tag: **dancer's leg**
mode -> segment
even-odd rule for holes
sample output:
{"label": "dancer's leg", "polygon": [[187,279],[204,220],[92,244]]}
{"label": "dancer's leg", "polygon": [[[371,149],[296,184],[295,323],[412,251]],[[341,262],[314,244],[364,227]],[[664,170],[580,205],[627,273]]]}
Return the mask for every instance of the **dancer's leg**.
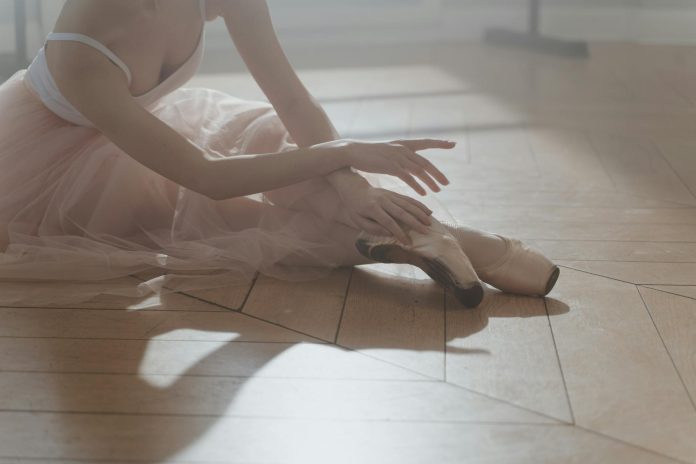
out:
{"label": "dancer's leg", "polygon": [[[343,206],[343,202],[338,193],[325,177],[317,177],[299,183],[265,192],[264,196],[275,205],[297,211],[309,211],[328,221],[336,221],[355,229],[360,229],[350,218]],[[246,151],[256,153],[271,153],[290,150],[297,147],[291,141],[287,129],[274,111],[270,111],[260,118],[255,129],[247,141]]]}
{"label": "dancer's leg", "polygon": [[[355,243],[359,230],[335,221],[325,221],[310,210],[302,211],[293,210],[280,206],[267,204],[247,198],[241,197],[216,202],[216,208],[229,224],[230,230],[240,230],[257,227],[265,221],[272,217],[272,222],[289,224],[300,215],[306,220],[298,221],[303,225],[296,228],[295,232],[300,239],[322,243],[326,243],[328,237],[330,243],[335,243],[335,248],[324,251],[330,256],[330,260],[338,259],[342,266],[348,266],[375,263],[358,252]],[[289,256],[283,260],[284,264],[300,266],[310,264],[299,254]],[[321,231],[311,225],[318,222],[322,224]]]}
{"label": "dancer's leg", "polygon": [[[356,239],[360,231],[344,224],[333,221],[331,228],[331,235],[335,240],[338,248],[345,251],[344,259],[342,261],[342,266],[350,266],[375,263],[375,261],[371,260],[359,253],[355,245]],[[288,264],[301,265],[301,259],[292,257],[287,260]]]}
{"label": "dancer's leg", "polygon": [[355,229],[360,229],[349,217],[341,199],[334,187],[323,177],[319,177],[301,183],[266,192],[263,194],[276,205],[297,211],[309,211],[326,220],[338,222]]}
{"label": "dancer's leg", "polygon": [[544,296],[549,293],[557,281],[560,271],[558,267],[538,250],[526,245],[522,241],[480,231],[464,226],[449,223],[444,225],[457,240],[460,246],[470,258],[480,279],[485,282],[505,292],[534,296]]}
{"label": "dancer's leg", "polygon": [[497,261],[502,257],[506,250],[506,243],[498,236],[482,231],[465,226],[457,225],[447,221],[441,221],[443,225],[458,241],[462,249],[467,255],[475,268],[483,268]]}
{"label": "dancer's leg", "polygon": [[[297,195],[292,193],[294,189],[303,188],[302,184],[279,189],[265,194],[275,204],[299,211],[310,211],[325,219],[341,223],[352,229],[358,229],[342,207],[342,201],[333,187],[323,178],[317,178],[304,185],[312,185],[311,193],[292,201]],[[458,225],[445,221],[441,221],[450,233],[455,236],[475,268],[484,267],[497,261],[506,252],[506,243],[499,237],[489,233],[464,226]]]}

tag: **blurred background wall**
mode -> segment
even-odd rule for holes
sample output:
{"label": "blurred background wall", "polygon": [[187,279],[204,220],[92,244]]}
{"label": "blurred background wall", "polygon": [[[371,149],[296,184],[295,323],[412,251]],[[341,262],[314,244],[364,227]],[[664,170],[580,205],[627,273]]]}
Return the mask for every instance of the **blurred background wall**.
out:
{"label": "blurred background wall", "polygon": [[[477,41],[487,27],[525,29],[527,21],[527,0],[269,0],[279,34],[285,45],[291,50],[342,45],[390,44],[416,44],[437,41]],[[696,0],[542,0],[542,31],[555,37],[581,39],[592,41],[631,41],[651,43],[696,44]],[[16,52],[15,27],[15,1],[22,1],[26,10],[26,59],[30,60],[40,47],[46,33],[50,31],[63,4],[63,0],[0,0],[0,55]],[[222,20],[207,25],[207,51],[229,49],[229,39]],[[0,76],[6,76],[18,67],[16,63],[0,59]]]}

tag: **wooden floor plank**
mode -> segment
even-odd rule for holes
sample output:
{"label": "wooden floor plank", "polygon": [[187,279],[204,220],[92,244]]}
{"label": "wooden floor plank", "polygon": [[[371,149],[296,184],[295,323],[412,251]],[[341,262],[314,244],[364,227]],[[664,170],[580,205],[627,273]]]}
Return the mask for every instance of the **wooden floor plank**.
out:
{"label": "wooden floor plank", "polygon": [[362,266],[354,271],[347,297],[337,341],[339,345],[351,348],[408,368],[435,379],[444,379],[444,289],[414,266],[391,264],[388,274],[378,272],[375,266]]}
{"label": "wooden floor plank", "polygon": [[527,132],[528,142],[533,153],[541,174],[546,179],[554,179],[570,185],[585,189],[595,189],[614,190],[616,186],[603,165],[600,158],[594,150],[585,134],[558,128],[544,126],[531,128]]}
{"label": "wooden floor plank", "polygon": [[408,421],[518,423],[557,423],[551,419],[442,382],[360,380],[245,378],[155,376],[137,375],[14,373],[2,372],[0,378],[0,410],[138,414],[155,414],[298,419],[369,421]]}
{"label": "wooden floor plank", "polygon": [[310,335],[326,341],[333,341],[336,333],[351,272],[351,268],[340,268],[334,270],[326,277],[316,281],[300,282],[283,281],[263,276],[259,276],[242,312]]}
{"label": "wooden floor plank", "polygon": [[492,167],[498,175],[503,175],[507,172],[515,173],[518,177],[531,178],[540,181],[540,171],[529,141],[528,133],[525,127],[493,131],[480,131],[472,130],[469,134],[469,141],[471,160],[471,171],[476,172]]}
{"label": "wooden floor plank", "polygon": [[46,372],[105,373],[220,376],[246,376],[306,378],[387,379],[422,380],[427,378],[414,372],[373,359],[356,352],[325,344],[306,343],[294,344],[290,343],[183,341],[162,341],[23,338],[0,338],[0,370]]}
{"label": "wooden floor plank", "polygon": [[[433,459],[444,464],[502,462],[511,463],[602,462],[642,464],[667,464],[675,461],[641,449],[575,428],[564,426],[463,424],[396,422],[340,422],[230,418],[99,415],[2,412],[0,416],[0,447],[5,455],[41,458],[104,459],[118,459],[121,463],[135,460],[177,462],[214,462],[237,463],[261,462],[306,463],[310,462],[402,464],[429,462]],[[43,440],[32,440],[39,433]]]}
{"label": "wooden floor plank", "polygon": [[693,155],[696,149],[696,142],[682,142],[671,140],[658,140],[656,143],[659,149],[684,183],[691,192],[696,195],[696,162]]}
{"label": "wooden floor plank", "polygon": [[372,99],[364,101],[360,108],[360,110],[350,129],[346,132],[345,136],[352,138],[373,140],[394,140],[403,138],[409,126],[410,113],[414,103],[406,98],[405,99],[373,100]]}
{"label": "wooden floor plank", "polygon": [[555,223],[628,224],[662,224],[675,224],[679,225],[696,224],[696,208],[634,208],[584,207],[548,206],[541,207],[532,205],[522,206],[481,205],[466,203],[451,206],[472,220],[482,221],[491,220],[526,221],[534,222]]}
{"label": "wooden floor plank", "polygon": [[[5,306],[43,307],[101,309],[122,309],[132,311],[164,310],[169,311],[226,311],[226,308],[178,293],[167,293],[163,295],[156,295],[152,294],[141,298],[131,298],[108,294],[101,294],[87,301],[75,303],[71,296],[71,287],[62,282],[56,283],[18,282],[3,281],[0,284],[0,298]],[[51,296],[48,301],[34,302],[25,300],[25,296],[33,292]],[[103,284],[80,283],[70,285],[80,285],[83,291],[91,291],[84,288],[96,291],[101,288]],[[128,285],[136,285],[142,281],[133,277],[125,277],[112,281],[115,283],[124,282]],[[60,297],[65,294],[65,298]]]}
{"label": "wooden floor plank", "polygon": [[642,142],[633,138],[595,133],[590,135],[593,145],[600,155],[618,190],[629,192],[634,191],[651,198],[669,200],[689,204],[696,204],[696,199],[673,170],[669,163],[664,159],[658,149],[652,144]]}
{"label": "wooden floor plank", "polygon": [[687,286],[665,285],[649,285],[645,287],[651,288],[665,292],[669,293],[683,296],[689,298],[696,299],[696,286]]}
{"label": "wooden floor plank", "polygon": [[[506,219],[489,218],[474,222],[477,227],[485,230],[489,230],[526,239],[561,240],[570,240],[583,241],[587,240],[610,241],[671,242],[696,242],[696,224],[616,224],[576,222],[530,221],[513,221]],[[463,213],[457,216],[466,217]]]}
{"label": "wooden floor plank", "polygon": [[443,202],[454,206],[461,203],[479,206],[520,206],[527,207],[531,206],[582,207],[607,207],[624,209],[629,208],[673,208],[677,207],[692,208],[691,204],[683,204],[678,202],[661,200],[630,193],[571,189],[563,191],[547,191],[536,189],[518,190],[482,188],[481,186],[468,187],[465,182],[458,185],[452,185],[443,189],[438,195]]}
{"label": "wooden floor plank", "polygon": [[641,294],[656,326],[685,385],[688,390],[693,404],[696,398],[696,300],[682,297],[646,288],[638,288]]}
{"label": "wooden floor plank", "polygon": [[[447,381],[570,423],[572,418],[543,299],[508,295],[497,292],[492,292],[486,296],[483,304],[474,310],[467,310],[448,293],[447,301]],[[555,317],[569,310],[558,301],[551,316]]]}
{"label": "wooden floor plank", "polygon": [[[254,280],[244,283],[239,283],[224,287],[208,289],[189,290],[181,293],[185,295],[201,301],[208,302],[222,307],[228,309],[236,310],[240,309],[254,283]],[[154,276],[160,275],[160,271],[154,269],[140,272],[134,275],[141,280],[148,280]]]}
{"label": "wooden floor plank", "polygon": [[571,270],[564,269],[553,293],[554,299],[549,301],[550,310],[565,303],[571,310],[550,319],[574,415],[578,425],[669,456],[689,462],[696,458],[696,412],[635,286]]}
{"label": "wooden floor plank", "polygon": [[97,311],[85,309],[25,308],[0,308],[0,337],[65,338],[156,340],[198,341],[295,342],[322,342],[315,338],[274,325],[233,311],[213,312],[150,311],[128,312],[121,310],[109,310]]}
{"label": "wooden floor plank", "polygon": [[696,285],[696,263],[660,263],[647,262],[638,264],[630,262],[592,261],[572,261],[558,260],[557,264],[570,268],[635,284],[646,285]]}
{"label": "wooden floor plank", "polygon": [[668,262],[672,263],[679,262],[692,263],[696,262],[696,242],[633,242],[558,240],[543,240],[531,239],[526,242],[544,252],[551,259],[569,261],[624,261],[633,262],[635,267],[644,265],[636,262]]}

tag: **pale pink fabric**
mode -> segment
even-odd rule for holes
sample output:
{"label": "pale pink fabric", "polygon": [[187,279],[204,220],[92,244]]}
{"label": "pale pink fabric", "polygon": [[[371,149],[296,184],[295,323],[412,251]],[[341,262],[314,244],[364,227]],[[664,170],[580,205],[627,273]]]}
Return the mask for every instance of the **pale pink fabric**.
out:
{"label": "pale pink fabric", "polygon": [[[179,186],[135,161],[96,130],[67,123],[48,110],[22,83],[23,70],[0,86],[0,251],[0,280],[99,281],[121,277],[144,270],[162,270],[157,276],[139,285],[120,285],[105,281],[103,288],[64,285],[59,295],[34,291],[12,295],[0,291],[0,305],[80,302],[93,296],[95,292],[137,297],[153,293],[223,287],[252,280],[258,270],[267,275],[288,280],[303,280],[321,277],[344,261],[347,251],[338,247],[331,234],[340,209],[340,199],[323,177],[271,192],[220,201],[215,201]],[[282,123],[267,103],[244,101],[218,91],[201,88],[181,88],[161,98],[151,112],[213,156],[227,157],[239,154],[284,151],[294,148]],[[322,211],[294,210],[306,195],[322,197]],[[308,266],[287,266],[282,262],[289,256],[304,258]],[[249,216],[250,201],[261,214]]]}
{"label": "pale pink fabric", "polygon": [[[180,186],[136,162],[96,129],[72,124],[51,111],[24,79],[28,70],[20,70],[0,87],[0,281],[53,283],[0,292],[0,305],[74,304],[102,294],[140,298],[169,292],[219,288],[248,283],[260,273],[280,279],[295,281],[318,279],[343,264],[350,251],[338,246],[333,232],[338,221],[352,225],[341,210],[341,199],[325,178],[317,178],[281,189],[240,198],[216,201]],[[212,156],[230,157],[246,153],[281,152],[296,148],[282,123],[269,103],[242,100],[212,89],[180,87],[197,71],[202,45],[178,73],[137,100],[152,113]],[[377,175],[365,174],[372,184],[408,193],[408,188]],[[124,278],[141,271],[151,272],[146,279]]]}

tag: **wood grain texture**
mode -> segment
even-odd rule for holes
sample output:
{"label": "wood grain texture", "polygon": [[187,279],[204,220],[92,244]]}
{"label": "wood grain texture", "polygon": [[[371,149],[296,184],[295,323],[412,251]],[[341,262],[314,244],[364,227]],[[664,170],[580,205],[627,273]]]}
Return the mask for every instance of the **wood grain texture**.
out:
{"label": "wood grain texture", "polygon": [[584,241],[588,240],[628,242],[632,241],[645,242],[693,242],[696,237],[696,224],[622,224],[592,223],[580,221],[570,222],[540,221],[511,221],[506,218],[492,218],[476,221],[477,228],[496,231],[503,234],[515,236],[522,239],[565,240]]}
{"label": "wood grain texture", "polygon": [[649,285],[645,287],[658,290],[669,293],[683,296],[689,298],[696,299],[696,286],[687,286],[665,285]]}
{"label": "wood grain texture", "polygon": [[198,341],[295,342],[322,343],[318,339],[231,311],[213,311],[209,312],[189,311],[146,311],[131,313],[121,310],[106,310],[98,311],[82,309],[26,308],[0,308],[0,337],[53,338],[78,339],[109,339]]}
{"label": "wood grain texture", "polygon": [[667,262],[647,262],[638,264],[630,262],[596,261],[572,261],[558,260],[557,263],[566,267],[630,283],[644,285],[678,285],[683,286],[696,285],[696,263],[690,262],[677,262],[673,263]]}
{"label": "wood grain texture", "polygon": [[398,365],[406,367],[434,379],[444,380],[444,289],[415,268],[405,265],[391,265],[390,274],[379,273],[374,266],[368,265],[355,270],[349,288],[337,343]]}
{"label": "wood grain texture", "polygon": [[[554,298],[567,304],[571,309],[566,314],[550,318],[576,424],[642,447],[685,461],[692,461],[696,456],[696,412],[635,286],[571,270],[565,268],[554,292]],[[559,304],[551,300],[549,304],[550,310]]]}
{"label": "wood grain texture", "polygon": [[244,307],[243,312],[313,336],[326,341],[333,341],[338,328],[349,278],[352,270],[348,268],[334,269],[327,277],[316,281],[302,282],[288,282],[263,276],[258,278]]}
{"label": "wood grain texture", "polygon": [[330,345],[310,343],[306,344],[249,342],[158,341],[21,338],[0,338],[0,346],[3,356],[0,362],[0,370],[46,372],[117,373],[138,373],[147,374],[288,377],[423,380],[424,376],[365,356],[355,352]]}
{"label": "wood grain texture", "polygon": [[[52,301],[40,305],[40,307],[99,309],[118,309],[132,311],[148,311],[155,310],[178,311],[225,311],[226,308],[179,293],[169,293],[162,295],[151,295],[140,298],[131,298],[108,294],[101,294],[87,301],[67,304],[59,302],[59,297]],[[70,291],[70,287],[62,283],[12,282],[5,281],[0,281],[0,292],[4,295],[25,295],[29,292],[36,291],[48,295],[58,295]],[[123,277],[125,278],[111,280],[115,284],[125,283],[129,285],[136,285],[143,280],[133,277]],[[90,291],[100,289],[102,284],[92,284],[87,282],[79,284],[83,292],[85,287]],[[15,303],[6,306],[22,307]]]}
{"label": "wood grain texture", "polygon": [[[226,309],[236,310],[240,309],[243,303],[254,283],[253,280],[246,283],[241,283],[219,288],[196,290],[192,290],[179,293],[201,301],[208,302]],[[158,270],[145,270],[134,275],[141,280],[148,280],[154,276],[160,275]]]}
{"label": "wood grain texture", "polygon": [[[493,290],[486,297],[483,304],[474,310],[467,310],[448,293],[447,302],[447,381],[524,407],[568,423],[573,421],[569,406],[543,299],[507,295]],[[569,310],[558,301],[551,316],[558,317]]]}
{"label": "wood grain texture", "polygon": [[3,372],[0,376],[0,410],[47,411],[132,414],[158,414],[174,416],[254,417],[272,419],[296,419],[370,421],[396,421],[516,423],[556,423],[554,420],[442,382],[422,381],[323,379],[301,379],[218,377],[153,375],[70,374]]}
{"label": "wood grain texture", "polygon": [[596,206],[592,207],[574,206],[556,206],[546,205],[542,208],[532,205],[507,206],[503,205],[480,205],[467,203],[447,205],[453,210],[472,220],[482,221],[489,220],[527,221],[532,222],[557,223],[621,224],[633,225],[638,224],[674,224],[679,225],[696,224],[696,208],[650,208],[630,207],[624,208]]}
{"label": "wood grain texture", "polygon": [[[381,464],[421,463],[433,459],[442,464],[483,463],[502,460],[507,463],[608,462],[640,464],[668,464],[676,461],[580,429],[564,426],[543,426],[393,422],[340,422],[227,418],[217,418],[213,424],[206,417],[187,417],[111,415],[0,412],[0,446],[7,457],[21,455],[32,458],[66,458],[92,460],[146,461],[228,463],[269,462],[298,463],[318,462]],[[42,438],[28,447],[24,443],[40,433]]]}
{"label": "wood grain texture", "polygon": [[684,384],[688,391],[693,405],[696,397],[696,300],[681,297],[651,289],[639,288],[641,294],[664,343]]}
{"label": "wood grain texture", "polygon": [[669,263],[675,263],[679,262],[690,263],[696,262],[696,242],[623,242],[607,241],[549,240],[530,239],[526,242],[535,246],[551,259],[558,261],[597,261],[632,262],[637,267],[643,266],[642,262]]}
{"label": "wood grain texture", "polygon": [[696,204],[696,199],[653,143],[649,143],[633,138],[617,136],[613,134],[591,134],[592,144],[600,155],[608,171],[619,191],[634,192],[647,197],[678,202],[684,204]]}

